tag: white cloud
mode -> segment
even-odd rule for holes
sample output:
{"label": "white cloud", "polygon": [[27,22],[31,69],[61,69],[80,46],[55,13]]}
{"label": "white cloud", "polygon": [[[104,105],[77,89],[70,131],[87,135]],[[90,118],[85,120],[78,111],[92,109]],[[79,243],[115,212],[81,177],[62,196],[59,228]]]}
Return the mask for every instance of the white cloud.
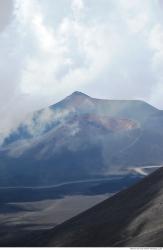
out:
{"label": "white cloud", "polygon": [[85,6],[84,7],[84,3],[83,0],[72,0],[71,2],[71,6],[73,13],[76,18],[78,18],[78,14],[80,17],[81,12],[83,11]]}
{"label": "white cloud", "polygon": [[[39,2],[35,1],[33,6],[33,1],[28,0],[28,4],[24,4],[24,2],[19,2],[19,8],[18,17],[22,26],[22,30],[27,29],[25,36],[31,35],[35,42],[32,54],[26,56],[26,65],[22,72],[21,87],[22,91],[29,94],[48,94],[53,93],[53,96],[64,93],[68,93],[94,80],[96,77],[107,65],[113,52],[109,39],[110,31],[104,26],[99,25],[96,23],[89,24],[81,21],[80,19],[76,19],[76,12],[80,11],[84,9],[84,5],[82,1],[72,1],[72,9],[73,15],[70,17],[63,17],[63,19],[55,31],[51,26],[47,26],[44,22],[43,13],[39,7]],[[24,19],[20,17],[23,15]]]}
{"label": "white cloud", "polygon": [[162,101],[163,95],[162,97],[163,81],[163,74],[162,70],[163,64],[163,26],[160,24],[156,24],[151,30],[148,41],[149,42],[149,46],[153,52],[151,59],[151,62],[153,74],[157,75],[156,76],[157,82],[156,80],[156,85],[153,87],[152,92],[150,99],[152,102],[159,106],[161,104],[162,106]]}
{"label": "white cloud", "polygon": [[11,0],[1,0],[0,3],[0,32],[2,32],[6,27],[7,26],[8,26],[12,18],[13,8],[13,1]]}
{"label": "white cloud", "polygon": [[49,108],[49,107],[44,109],[43,109],[37,117],[33,117],[33,115],[29,115],[28,119],[22,124],[25,125],[27,128],[29,133],[33,136],[38,136],[44,132],[47,128],[47,126],[49,126],[53,124],[56,124],[55,129],[59,129],[57,128],[60,127],[66,122],[66,118],[67,118],[69,114],[74,112],[74,110],[73,108],[65,110],[55,110]]}
{"label": "white cloud", "polygon": [[161,65],[162,67],[163,59],[163,26],[160,24],[156,24],[151,31],[149,37],[149,45],[154,52],[153,59],[153,66],[156,68]]}
{"label": "white cloud", "polygon": [[5,24],[0,18],[0,25],[4,30],[0,29],[0,116],[2,121],[0,127],[0,133],[4,135],[30,112],[60,100],[71,92],[78,90],[85,92],[93,96],[108,98],[130,99],[135,98],[146,100],[159,107],[163,107],[162,96],[160,92],[162,87],[163,45],[163,29],[162,6],[158,0],[138,0],[134,1],[128,0],[58,0],[15,0],[15,9],[13,13],[9,7],[10,18],[6,19]]}

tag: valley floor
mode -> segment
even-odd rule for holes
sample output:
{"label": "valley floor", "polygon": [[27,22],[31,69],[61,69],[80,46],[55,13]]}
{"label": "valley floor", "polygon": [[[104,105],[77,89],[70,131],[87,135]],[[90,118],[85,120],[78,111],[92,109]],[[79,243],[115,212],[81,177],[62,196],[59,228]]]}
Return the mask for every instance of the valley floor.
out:
{"label": "valley floor", "polygon": [[28,188],[8,188],[0,187],[0,246],[7,245],[11,242],[11,247],[15,239],[21,237],[25,237],[32,231],[37,234],[37,231],[45,230],[52,228],[61,223],[97,204],[111,196],[117,192],[131,185],[140,179],[140,175],[130,175],[126,176],[117,176],[106,179],[91,180],[67,183],[52,187]]}

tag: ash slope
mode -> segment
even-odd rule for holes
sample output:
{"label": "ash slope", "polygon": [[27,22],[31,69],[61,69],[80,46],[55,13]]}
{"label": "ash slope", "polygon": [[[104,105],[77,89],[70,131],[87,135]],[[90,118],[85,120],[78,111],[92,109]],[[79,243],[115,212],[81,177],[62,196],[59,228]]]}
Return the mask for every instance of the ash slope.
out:
{"label": "ash slope", "polygon": [[[82,247],[80,246],[89,247],[99,247],[124,246],[129,247],[134,246],[149,247],[159,247],[163,246],[163,240],[162,236],[163,230],[163,168],[161,168],[132,187],[119,193],[87,211],[79,215],[57,227],[38,236],[31,240],[30,245],[35,246],[68,246],[75,247],[73,246]],[[21,244],[26,244],[25,242]]]}
{"label": "ash slope", "polygon": [[36,186],[46,186],[65,182],[105,177],[115,175],[126,175],[131,174],[133,167],[146,166],[150,165],[154,166],[163,164],[163,132],[162,128],[163,118],[163,112],[142,101],[104,100],[95,99],[79,92],[75,92],[60,102],[45,109],[36,112],[5,140],[4,144],[0,151],[0,186],[21,186],[25,187]]}

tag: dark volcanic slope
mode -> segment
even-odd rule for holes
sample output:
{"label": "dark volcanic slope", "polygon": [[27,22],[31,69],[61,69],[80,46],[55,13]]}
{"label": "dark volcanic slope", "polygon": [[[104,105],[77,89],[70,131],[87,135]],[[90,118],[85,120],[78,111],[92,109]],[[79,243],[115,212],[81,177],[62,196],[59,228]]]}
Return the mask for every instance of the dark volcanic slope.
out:
{"label": "dark volcanic slope", "polygon": [[20,187],[43,186],[47,186],[65,182],[80,180],[99,178],[114,175],[127,175],[132,173],[132,167],[153,166],[163,165],[163,132],[162,128],[163,120],[163,112],[142,101],[134,100],[101,100],[90,97],[82,93],[76,92],[60,102],[47,108],[34,113],[6,138],[4,144],[0,149],[0,186]]}
{"label": "dark volcanic slope", "polygon": [[39,237],[35,239],[35,243],[29,243],[33,245],[50,246],[156,246],[158,247],[163,246],[163,240],[162,236],[163,230],[163,169],[161,168],[134,186],[120,193],[87,211],[50,231],[46,232]]}

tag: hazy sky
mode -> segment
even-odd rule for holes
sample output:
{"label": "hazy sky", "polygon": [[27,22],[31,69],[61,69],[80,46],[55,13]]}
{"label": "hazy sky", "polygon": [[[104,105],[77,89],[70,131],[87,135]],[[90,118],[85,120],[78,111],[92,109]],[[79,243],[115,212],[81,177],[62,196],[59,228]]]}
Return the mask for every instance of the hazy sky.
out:
{"label": "hazy sky", "polygon": [[149,102],[155,106],[163,109],[163,0],[128,0],[0,0],[0,117],[1,121],[0,128],[0,133],[4,133],[24,117],[27,113],[56,102],[77,89],[92,96],[102,98],[125,99],[142,99]]}

